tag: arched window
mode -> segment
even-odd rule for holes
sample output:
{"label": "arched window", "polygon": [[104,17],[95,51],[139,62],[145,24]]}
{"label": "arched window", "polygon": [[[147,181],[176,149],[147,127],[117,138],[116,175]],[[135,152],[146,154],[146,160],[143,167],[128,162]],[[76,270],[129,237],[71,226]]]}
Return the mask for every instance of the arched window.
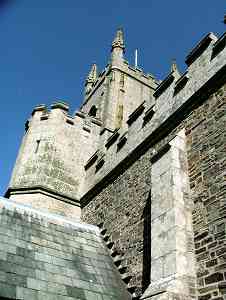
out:
{"label": "arched window", "polygon": [[88,114],[88,115],[92,117],[96,117],[97,115],[97,110],[98,110],[96,106],[94,105],[93,105],[90,110]]}

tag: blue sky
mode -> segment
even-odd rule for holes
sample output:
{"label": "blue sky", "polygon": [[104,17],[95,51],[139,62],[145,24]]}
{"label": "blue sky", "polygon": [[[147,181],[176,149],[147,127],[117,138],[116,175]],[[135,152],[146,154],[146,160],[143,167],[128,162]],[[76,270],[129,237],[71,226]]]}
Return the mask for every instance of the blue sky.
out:
{"label": "blue sky", "polygon": [[92,63],[96,62],[101,70],[108,61],[110,53],[110,47],[115,31],[119,26],[124,28],[126,43],[126,58],[133,64],[134,48],[138,48],[138,63],[141,68],[161,79],[168,73],[172,59],[176,58],[180,70],[184,71],[186,67],[184,63],[185,57],[194,45],[207,33],[211,31],[219,35],[223,33],[226,28],[222,21],[226,10],[225,0],[192,0],[188,1],[176,0],[170,1],[136,0],[116,0],[112,1],[100,0],[95,1],[65,0],[24,0],[6,1],[0,0],[0,35],[1,39],[0,56],[0,99],[1,107],[0,130],[0,196],[6,190],[24,130],[24,124],[36,104],[45,103],[49,105],[57,99],[63,100],[69,103],[72,111],[78,107],[82,99],[84,80]]}

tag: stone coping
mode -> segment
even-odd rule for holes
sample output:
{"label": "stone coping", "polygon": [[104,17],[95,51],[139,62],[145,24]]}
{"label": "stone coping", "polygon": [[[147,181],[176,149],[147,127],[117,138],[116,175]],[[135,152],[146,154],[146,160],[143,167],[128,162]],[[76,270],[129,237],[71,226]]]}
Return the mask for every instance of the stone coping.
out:
{"label": "stone coping", "polygon": [[48,221],[50,221],[55,224],[57,225],[70,226],[94,233],[95,234],[99,236],[100,234],[99,228],[96,226],[80,222],[75,222],[63,216],[38,210],[33,208],[29,205],[22,204],[5,198],[4,197],[0,197],[0,209],[6,208],[10,210],[17,210],[23,213],[26,213],[30,215],[35,215],[39,217],[40,218],[44,218]]}

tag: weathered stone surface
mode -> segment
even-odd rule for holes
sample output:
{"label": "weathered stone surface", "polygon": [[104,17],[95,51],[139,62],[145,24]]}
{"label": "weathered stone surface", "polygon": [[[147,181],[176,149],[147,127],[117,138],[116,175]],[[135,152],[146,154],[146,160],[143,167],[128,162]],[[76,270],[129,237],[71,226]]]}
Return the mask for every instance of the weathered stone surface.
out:
{"label": "weathered stone surface", "polygon": [[[156,271],[151,274],[155,280],[161,277],[168,264],[159,251],[165,251],[171,244],[167,243],[159,247],[150,243],[154,228],[151,224],[151,219],[167,209],[173,208],[175,204],[171,203],[173,189],[167,191],[164,179],[168,176],[166,171],[160,181],[151,175],[152,170],[151,163],[152,152],[156,153],[162,146],[172,139],[181,127],[186,129],[186,151],[191,194],[190,199],[185,190],[184,196],[189,207],[194,202],[192,232],[194,232],[195,238],[197,269],[197,286],[198,290],[203,286],[209,285],[207,277],[219,272],[220,265],[225,263],[224,247],[225,241],[225,150],[225,122],[226,88],[224,84],[220,89],[206,98],[204,102],[191,111],[187,118],[183,119],[179,126],[172,130],[167,137],[161,140],[129,166],[121,167],[119,174],[112,181],[108,178],[108,184],[94,196],[90,202],[83,209],[83,220],[96,224],[103,222],[112,238],[117,227],[118,235],[114,240],[117,250],[125,256],[124,264],[128,267],[132,276],[132,283],[138,287],[138,293],[146,288],[150,280],[150,270],[156,266]],[[158,188],[164,196],[166,207],[161,202],[161,196],[158,197],[158,212],[152,209],[153,182],[158,181]],[[193,252],[193,240],[192,234],[186,243],[189,251]],[[152,246],[154,254],[161,257],[157,263],[154,259],[150,261],[150,255]],[[225,279],[223,265],[218,278],[222,283]],[[161,173],[161,168],[170,166],[170,162],[165,161],[156,171]],[[163,215],[162,222],[166,222],[165,230],[170,224],[165,215]],[[179,175],[177,182],[183,182],[183,176]],[[186,221],[186,216],[181,218],[180,222]],[[161,232],[161,222],[157,226]],[[170,222],[176,222],[172,217]],[[173,269],[173,262],[169,264]],[[178,176],[176,171],[174,176]],[[213,298],[213,293],[209,296]],[[220,293],[219,288],[216,289]]]}
{"label": "weathered stone surface", "polygon": [[[100,126],[90,122],[90,117],[86,117],[89,122],[89,132],[83,129],[84,119],[78,116],[74,118],[68,116],[65,110],[65,104],[58,102],[51,106],[51,111],[47,111],[47,108],[43,107],[34,110],[32,117],[29,121],[29,125],[23,140],[8,189],[7,196],[11,196],[14,200],[19,202],[24,201],[35,207],[44,208],[51,212],[57,212],[67,216],[72,215],[80,217],[79,198],[82,180],[85,176],[84,165],[92,153],[98,138],[98,134],[100,130]],[[84,147],[86,151],[81,151]],[[70,210],[73,211],[70,215]]]}

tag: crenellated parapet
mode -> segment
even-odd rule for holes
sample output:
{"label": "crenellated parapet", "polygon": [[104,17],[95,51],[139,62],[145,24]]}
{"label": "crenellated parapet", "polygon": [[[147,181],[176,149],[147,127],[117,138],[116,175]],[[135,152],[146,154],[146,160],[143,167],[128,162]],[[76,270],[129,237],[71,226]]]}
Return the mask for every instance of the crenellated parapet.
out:
{"label": "crenellated parapet", "polygon": [[[152,101],[142,101],[128,116],[126,121],[127,127],[121,128],[117,128],[113,131],[105,130],[105,139],[102,139],[103,143],[99,148],[95,155],[96,159],[90,159],[85,163],[86,175],[86,183],[83,191],[84,197],[84,201],[88,201],[89,195],[102,182],[106,181],[107,176],[110,176],[115,168],[123,165],[129,159],[145,149],[145,145],[151,146],[171,129],[201,101],[209,94],[214,87],[220,86],[225,79],[226,69],[226,32],[218,39],[213,33],[209,33],[197,44],[187,56],[186,61],[188,67],[184,74],[180,75],[175,64],[171,67],[171,71],[161,83],[157,85],[153,93]],[[102,163],[98,165],[100,153]]]}
{"label": "crenellated parapet", "polygon": [[93,130],[90,129],[95,135],[96,133],[95,125],[98,129],[102,124],[101,121],[97,118],[90,116],[86,113],[79,111],[77,111],[72,115],[69,114],[69,106],[67,103],[60,101],[56,101],[50,106],[50,110],[45,104],[38,105],[32,110],[31,118],[25,123],[26,131],[32,126],[37,126],[37,122],[43,125],[48,125],[52,123],[57,123],[61,126],[66,125],[66,126],[70,125],[76,128],[80,129],[84,129],[87,123],[93,124]]}
{"label": "crenellated parapet", "polygon": [[69,115],[69,106],[64,102],[58,101],[53,103],[49,109],[44,105],[39,105],[34,108],[30,119],[26,123],[26,130],[11,180],[6,195],[18,202],[23,201],[35,207],[43,208],[53,212],[56,211],[66,215],[70,214],[70,210],[68,206],[73,205],[72,210],[75,215],[80,215],[80,210],[79,195],[85,176],[84,167],[84,163],[88,158],[97,145],[101,124],[97,119],[86,114],[77,112],[74,116]]}

